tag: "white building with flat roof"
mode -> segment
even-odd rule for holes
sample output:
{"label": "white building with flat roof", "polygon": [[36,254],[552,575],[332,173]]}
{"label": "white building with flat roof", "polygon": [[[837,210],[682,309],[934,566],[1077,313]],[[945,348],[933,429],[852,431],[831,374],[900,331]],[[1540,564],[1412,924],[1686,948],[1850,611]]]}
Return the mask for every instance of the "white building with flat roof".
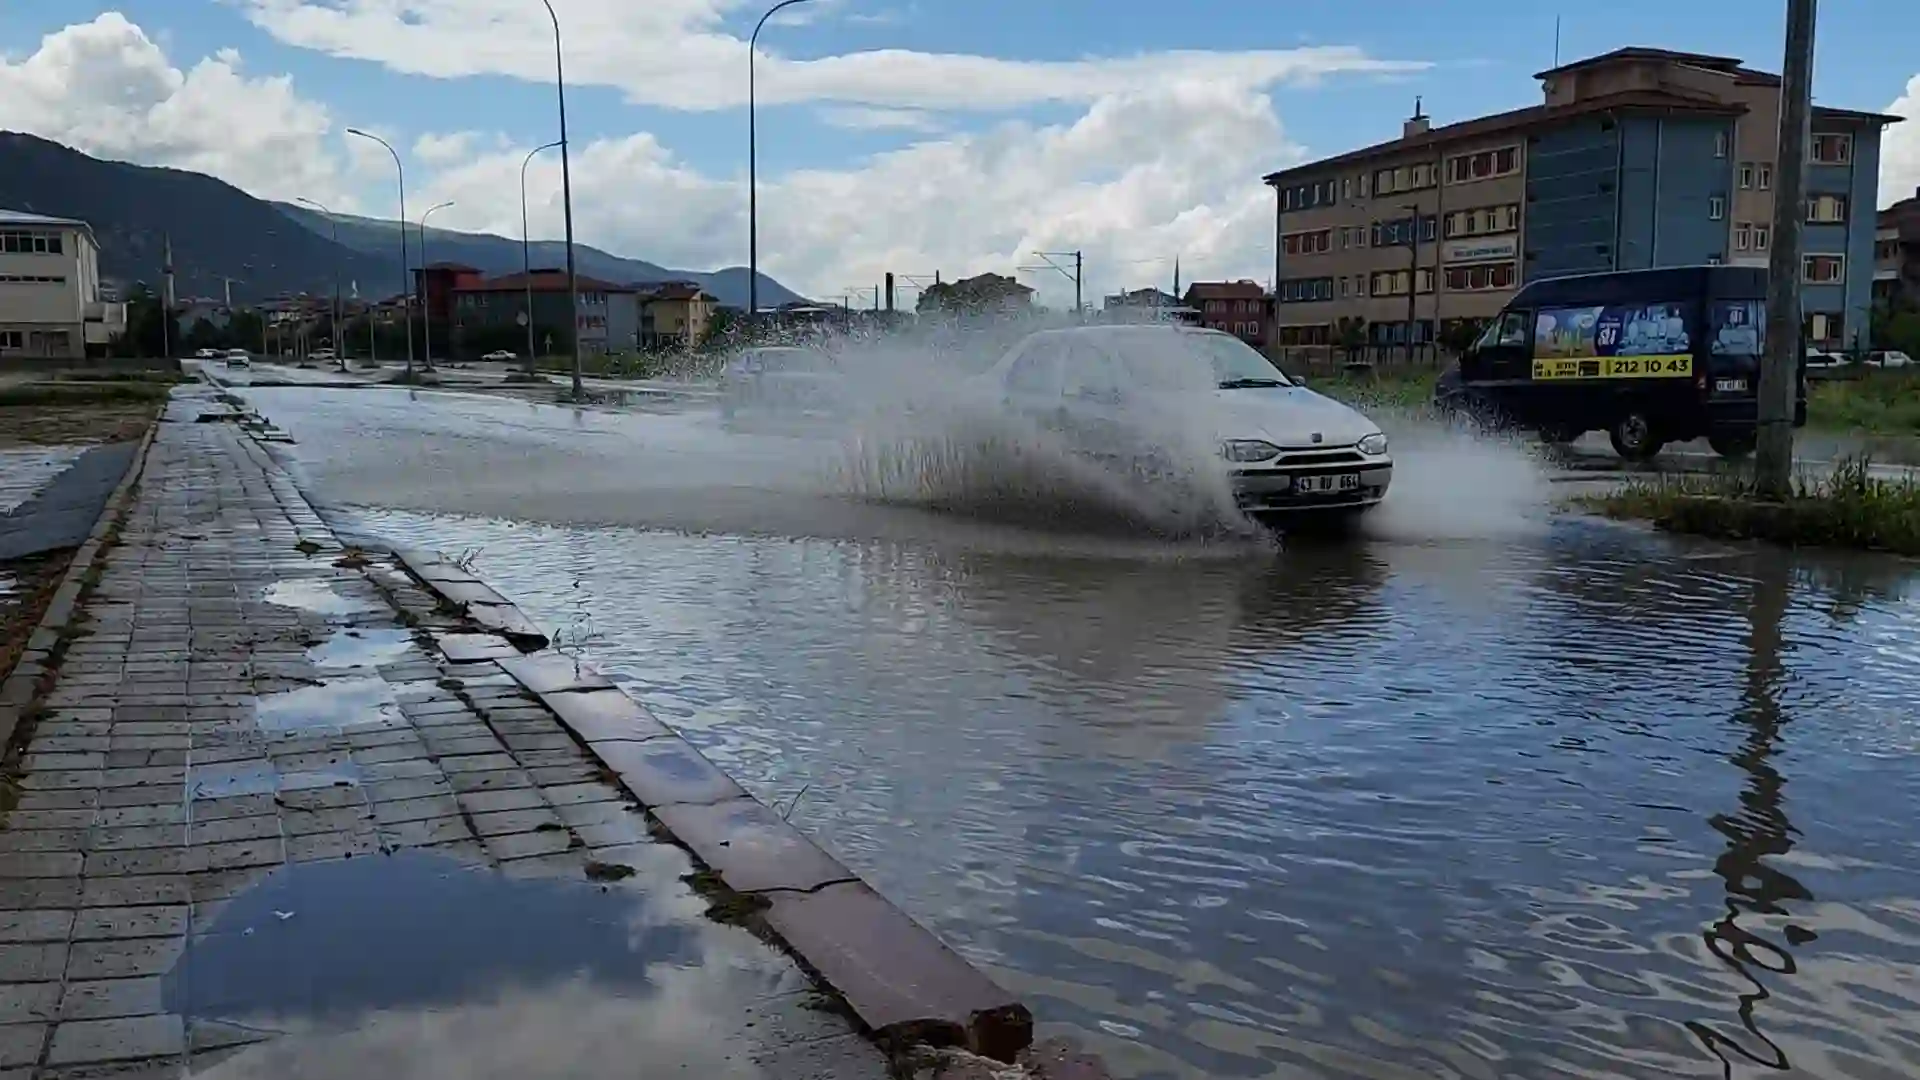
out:
{"label": "white building with flat roof", "polygon": [[23,359],[81,360],[92,345],[96,354],[125,329],[125,305],[101,301],[97,243],[87,222],[0,208],[0,362]]}

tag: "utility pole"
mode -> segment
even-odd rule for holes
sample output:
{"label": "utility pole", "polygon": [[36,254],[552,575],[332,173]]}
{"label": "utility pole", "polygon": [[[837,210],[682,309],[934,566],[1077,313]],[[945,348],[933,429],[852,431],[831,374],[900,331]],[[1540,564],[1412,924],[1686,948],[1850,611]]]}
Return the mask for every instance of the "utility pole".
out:
{"label": "utility pole", "polygon": [[1790,493],[1794,410],[1802,348],[1801,321],[1802,228],[1805,218],[1806,161],[1810,136],[1811,89],[1817,0],[1789,0],[1779,113],[1778,159],[1775,171],[1773,242],[1770,259],[1765,351],[1758,387],[1758,421],[1755,472],[1757,491],[1762,498],[1779,500]]}
{"label": "utility pole", "polygon": [[[1077,320],[1084,316],[1083,288],[1083,272],[1084,268],[1083,251],[1076,250],[1071,252],[1034,252],[1036,256],[1042,260],[1042,265],[1019,267],[1020,271],[1033,272],[1051,269],[1061,274],[1073,282],[1075,291],[1075,315]],[[1069,258],[1073,258],[1073,266],[1071,270],[1053,260]],[[939,280],[936,273],[936,285]]]}

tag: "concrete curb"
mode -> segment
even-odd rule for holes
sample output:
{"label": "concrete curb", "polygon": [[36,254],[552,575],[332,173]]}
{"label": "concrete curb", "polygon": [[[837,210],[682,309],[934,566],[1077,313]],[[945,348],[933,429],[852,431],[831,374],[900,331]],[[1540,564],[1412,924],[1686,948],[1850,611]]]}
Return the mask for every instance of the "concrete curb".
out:
{"label": "concrete curb", "polygon": [[842,997],[878,1040],[896,1048],[916,1043],[960,1047],[989,1058],[1012,1063],[1033,1041],[1031,1011],[770,809],[750,795],[623,690],[576,659],[551,651],[494,660],[546,706],[611,770],[669,834],[700,858],[733,892],[766,900],[765,925]]}
{"label": "concrete curb", "polygon": [[441,554],[412,548],[394,548],[393,553],[412,574],[446,602],[456,607],[479,626],[504,638],[525,653],[548,648],[550,641],[534,622],[503,596]]}
{"label": "concrete curb", "polygon": [[106,500],[86,540],[76,550],[67,569],[11,673],[0,684],[0,749],[11,744],[22,716],[41,692],[41,682],[49,670],[47,665],[72,624],[87,578],[100,556],[114,524],[123,518],[133,489],[144,469],[148,453],[171,400],[171,396],[149,425],[128,464],[126,472]]}

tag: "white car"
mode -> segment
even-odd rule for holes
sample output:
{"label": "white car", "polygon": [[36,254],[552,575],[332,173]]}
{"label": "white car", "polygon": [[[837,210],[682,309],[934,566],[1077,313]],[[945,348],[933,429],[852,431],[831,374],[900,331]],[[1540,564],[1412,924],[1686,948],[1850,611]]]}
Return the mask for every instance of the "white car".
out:
{"label": "white car", "polygon": [[517,353],[507,350],[496,350],[483,355],[481,360],[491,362],[512,362],[518,359]]}
{"label": "white car", "polygon": [[[1369,510],[1385,497],[1394,470],[1386,435],[1364,414],[1293,382],[1259,353],[1234,336],[1188,325],[1099,325],[1043,331],[1027,336],[982,377],[1009,407],[1062,434],[1074,448],[1100,460],[1137,466],[1141,429],[1171,424],[1171,434],[1224,457],[1237,506],[1255,518],[1285,518],[1329,510],[1349,514]],[[1147,446],[1163,440],[1170,431],[1148,432]]]}
{"label": "white car", "polygon": [[1804,352],[1803,367],[1808,378],[1813,379],[1831,378],[1841,375],[1850,364],[1850,360],[1843,355],[1809,347]]}
{"label": "white car", "polygon": [[832,355],[815,348],[792,346],[771,346],[746,349],[728,365],[722,376],[720,403],[723,416],[730,419],[749,409],[789,415],[838,416],[846,410],[847,398],[845,377]]}
{"label": "white car", "polygon": [[230,349],[224,355],[224,363],[230,367],[250,367],[250,354],[244,349]]}
{"label": "white car", "polygon": [[195,351],[194,358],[200,360],[208,360],[219,359],[221,354],[218,350],[207,348],[203,348]]}
{"label": "white car", "polygon": [[1907,354],[1899,350],[1881,350],[1869,353],[1864,363],[1869,367],[1888,369],[1905,368],[1912,366],[1914,362]]}

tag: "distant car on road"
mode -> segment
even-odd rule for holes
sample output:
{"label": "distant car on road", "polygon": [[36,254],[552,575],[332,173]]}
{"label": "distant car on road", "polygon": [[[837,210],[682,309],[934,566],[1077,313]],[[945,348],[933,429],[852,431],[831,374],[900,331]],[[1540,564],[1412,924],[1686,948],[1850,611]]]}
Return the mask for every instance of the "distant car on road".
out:
{"label": "distant car on road", "polygon": [[1886,369],[1906,368],[1914,365],[1913,359],[1901,350],[1878,350],[1869,353],[1864,362],[1867,367]]}
{"label": "distant car on road", "polygon": [[1809,348],[1805,351],[1803,365],[1808,379],[1829,379],[1841,377],[1852,362],[1844,355],[1813,348]]}
{"label": "distant car on road", "polygon": [[1112,469],[1152,468],[1159,435],[1143,431],[1168,422],[1205,429],[1183,432],[1226,459],[1235,500],[1242,511],[1258,519],[1283,521],[1330,514],[1352,515],[1372,508],[1384,498],[1394,470],[1386,436],[1366,415],[1296,383],[1238,338],[1213,330],[1178,324],[1090,326],[1036,332],[1019,343],[980,379],[1014,411],[1061,435],[1072,449]]}
{"label": "distant car on road", "polygon": [[224,363],[230,367],[251,367],[250,353],[243,349],[230,349],[224,355]]}
{"label": "distant car on road", "polygon": [[747,349],[727,365],[721,379],[720,405],[723,417],[730,420],[750,409],[797,416],[843,416],[847,403],[845,376],[832,356],[817,348],[790,346],[771,346]]}
{"label": "distant car on road", "polygon": [[512,362],[519,359],[516,352],[508,350],[496,350],[485,354],[480,358],[484,361],[493,362]]}
{"label": "distant car on road", "polygon": [[309,360],[316,362],[332,362],[336,360],[336,353],[331,349],[318,349],[309,354]]}
{"label": "distant car on road", "polygon": [[208,348],[203,348],[195,351],[194,358],[200,360],[209,360],[218,359],[222,356],[219,350]]}

